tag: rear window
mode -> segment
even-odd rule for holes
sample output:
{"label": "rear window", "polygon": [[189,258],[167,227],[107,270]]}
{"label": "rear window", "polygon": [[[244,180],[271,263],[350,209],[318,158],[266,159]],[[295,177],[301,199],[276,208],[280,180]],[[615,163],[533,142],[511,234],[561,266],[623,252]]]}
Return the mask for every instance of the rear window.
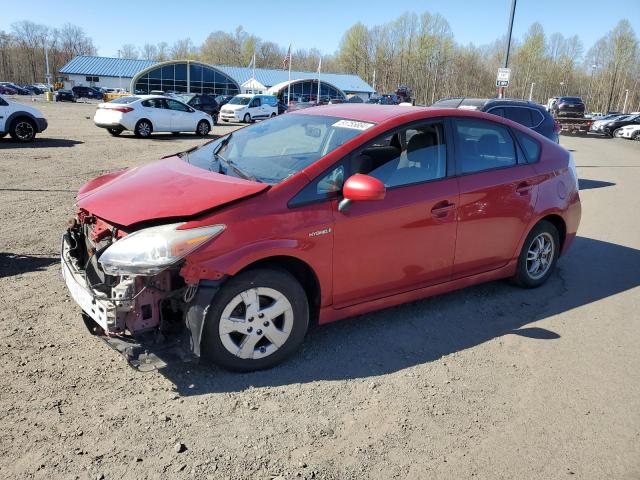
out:
{"label": "rear window", "polygon": [[527,163],[533,163],[538,162],[541,148],[538,142],[532,138],[528,135],[518,130],[512,129],[524,153]]}
{"label": "rear window", "polygon": [[125,97],[122,97],[115,99],[108,103],[121,104],[128,104],[140,99],[140,97],[134,96],[129,96]]}
{"label": "rear window", "polygon": [[567,102],[582,103],[582,99],[579,97],[562,97],[558,100],[561,102],[563,101]]}

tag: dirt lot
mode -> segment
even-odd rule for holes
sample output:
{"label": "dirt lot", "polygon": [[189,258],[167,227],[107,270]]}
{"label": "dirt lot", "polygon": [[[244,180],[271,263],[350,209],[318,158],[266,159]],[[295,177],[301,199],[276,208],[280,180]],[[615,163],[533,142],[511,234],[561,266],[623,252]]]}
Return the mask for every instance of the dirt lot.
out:
{"label": "dirt lot", "polygon": [[31,145],[22,146],[0,139],[0,366],[0,478],[71,479],[217,478],[418,479],[432,478],[539,479],[640,479],[640,318],[640,143],[616,139],[562,137],[564,146],[574,151],[582,186],[583,217],[577,241],[546,286],[529,292],[500,281],[314,329],[299,354],[281,367],[257,374],[232,374],[203,366],[190,369],[178,364],[159,372],[141,373],[129,368],[122,357],[87,332],[60,278],[58,248],[66,220],[73,212],[74,192],[89,178],[113,169],[140,164],[200,143],[196,137],[158,135],[147,141],[128,136],[113,138],[92,124],[93,104],[39,104],[51,127]]}

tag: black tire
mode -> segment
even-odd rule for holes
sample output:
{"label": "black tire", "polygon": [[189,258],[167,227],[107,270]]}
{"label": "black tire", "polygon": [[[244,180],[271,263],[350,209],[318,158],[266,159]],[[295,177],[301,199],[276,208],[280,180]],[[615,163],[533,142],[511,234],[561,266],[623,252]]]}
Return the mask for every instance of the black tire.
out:
{"label": "black tire", "polygon": [[13,121],[9,130],[9,134],[13,140],[22,143],[27,143],[33,141],[35,138],[37,130],[35,123],[29,118],[22,117],[16,119]]}
{"label": "black tire", "polygon": [[207,136],[209,133],[211,129],[209,122],[205,120],[201,120],[198,124],[195,131],[196,135],[203,137]]}
{"label": "black tire", "polygon": [[243,122],[246,123],[251,123],[252,120],[250,114],[248,113],[247,112],[243,118]]}
{"label": "black tire", "polygon": [[149,138],[153,130],[151,122],[145,119],[143,119],[138,121],[135,127],[134,132],[135,136],[139,138]]}
{"label": "black tire", "polygon": [[[528,235],[524,243],[518,259],[516,275],[511,279],[518,285],[525,288],[536,288],[545,283],[554,270],[560,251],[560,242],[558,230],[553,224],[545,220],[541,220],[533,228]],[[548,260],[548,266],[542,275],[538,276],[531,274],[528,256],[530,249],[535,247],[534,243],[539,236],[544,236],[544,240],[551,239],[553,245],[553,249]]]}
{"label": "black tire", "polygon": [[640,141],[640,130],[633,133],[631,139],[632,137],[632,140]]}
{"label": "black tire", "polygon": [[[204,325],[201,349],[203,358],[228,370],[244,372],[266,369],[270,368],[280,363],[290,356],[301,346],[308,328],[309,320],[309,305],[304,289],[293,276],[284,270],[268,269],[257,269],[243,272],[227,281],[216,295],[212,303]],[[224,346],[219,330],[221,317],[226,307],[241,293],[251,289],[261,287],[276,290],[286,298],[292,307],[293,320],[289,335],[285,342],[272,353],[262,358],[254,359],[241,358],[233,354]],[[261,328],[258,320],[245,325]],[[259,334],[259,329],[251,333]],[[259,341],[253,348],[261,345]]]}
{"label": "black tire", "polygon": [[122,129],[112,128],[108,128],[107,131],[113,136],[119,136],[122,132],[123,131]]}
{"label": "black tire", "polygon": [[276,113],[272,113],[270,116],[270,118],[274,118],[277,114]]}

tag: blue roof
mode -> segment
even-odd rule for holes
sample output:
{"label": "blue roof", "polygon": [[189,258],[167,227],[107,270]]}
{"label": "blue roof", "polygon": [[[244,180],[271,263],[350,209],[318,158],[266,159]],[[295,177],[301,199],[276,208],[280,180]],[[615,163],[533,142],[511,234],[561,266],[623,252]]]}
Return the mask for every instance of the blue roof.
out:
{"label": "blue roof", "polygon": [[141,60],[91,56],[77,56],[71,60],[58,71],[62,74],[70,74],[91,75],[111,77],[126,77],[131,78],[137,73],[146,68],[158,62],[147,60]]}
{"label": "blue roof", "polygon": [[[351,92],[374,93],[373,88],[358,76],[349,74],[324,73],[321,71],[320,76],[321,81],[325,81],[346,92]],[[266,87],[270,87],[289,80],[289,74],[288,70],[276,69],[266,69],[256,68],[255,73],[256,79]],[[252,78],[253,74],[253,70],[246,67],[239,67],[219,65],[214,66],[236,80],[241,85],[246,81]],[[306,79],[316,79],[318,76],[317,72],[311,72],[297,71],[291,70],[291,80]]]}
{"label": "blue roof", "polygon": [[[156,61],[93,56],[77,56],[71,60],[58,71],[62,74],[70,74],[133,78],[139,72],[157,63]],[[374,89],[357,75],[329,73],[321,72],[320,76],[321,80],[329,83],[346,92],[374,93]],[[266,87],[270,87],[289,80],[289,70],[255,68],[256,79]],[[253,69],[245,67],[238,67],[222,65],[212,65],[231,77],[240,85],[253,77]],[[291,80],[308,79],[317,79],[317,72],[295,71],[291,70]]]}

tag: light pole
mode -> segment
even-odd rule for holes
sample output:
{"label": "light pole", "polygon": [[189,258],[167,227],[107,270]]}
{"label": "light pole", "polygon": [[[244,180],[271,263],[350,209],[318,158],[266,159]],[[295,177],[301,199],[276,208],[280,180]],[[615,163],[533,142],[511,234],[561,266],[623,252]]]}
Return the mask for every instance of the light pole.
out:
{"label": "light pole", "polygon": [[[509,24],[508,28],[507,41],[505,52],[504,64],[504,68],[508,68],[508,62],[509,58],[510,48],[512,34],[513,24],[516,6],[516,0],[512,0]],[[504,87],[499,87],[498,95],[500,99],[504,97]]]}
{"label": "light pole", "polygon": [[535,82],[532,82],[530,88],[528,101],[532,101],[532,99],[533,87],[535,86]]}
{"label": "light pole", "polygon": [[623,114],[626,113],[626,108],[628,99],[629,91],[627,88],[625,91],[625,97],[622,112]]}

